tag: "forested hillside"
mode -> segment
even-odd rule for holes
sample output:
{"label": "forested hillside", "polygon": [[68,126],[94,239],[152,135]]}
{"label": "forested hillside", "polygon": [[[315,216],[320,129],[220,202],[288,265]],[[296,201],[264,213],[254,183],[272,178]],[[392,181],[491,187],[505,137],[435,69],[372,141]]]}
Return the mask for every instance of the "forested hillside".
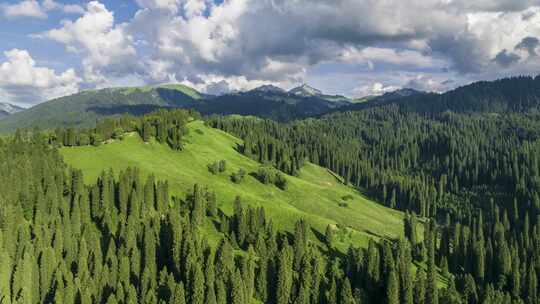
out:
{"label": "forested hillside", "polygon": [[296,169],[296,159],[305,157],[312,162],[335,171],[349,183],[365,191],[388,206],[437,220],[438,225],[432,230],[436,245],[435,262],[437,266],[450,272],[455,276],[457,289],[465,303],[509,303],[515,301],[536,303],[538,294],[537,289],[539,252],[540,212],[539,118],[537,114],[458,114],[454,113],[426,114],[411,112],[399,105],[390,105],[357,112],[348,112],[287,124],[281,124],[267,120],[214,117],[209,124],[242,137],[245,143],[240,149],[249,157],[270,162],[286,172],[293,173]]}
{"label": "forested hillside", "polygon": [[[420,95],[364,108],[286,123],[253,117],[219,116],[204,118],[192,110],[160,110],[137,116],[129,115],[101,120],[88,128],[25,129],[0,141],[0,200],[0,301],[7,303],[295,303],[385,303],[389,304],[482,303],[535,303],[539,302],[540,242],[540,116],[536,111],[535,78],[520,78],[473,85],[443,95]],[[420,102],[427,96],[435,96],[435,103],[427,107]],[[509,87],[527,84],[519,93]]]}
{"label": "forested hillside", "polygon": [[429,94],[414,94],[397,98],[384,98],[384,95],[378,98],[373,98],[363,103],[342,107],[338,111],[360,110],[392,104],[397,104],[403,110],[420,113],[440,113],[445,111],[449,111],[461,113],[472,113],[476,112],[493,113],[504,113],[509,112],[526,113],[532,111],[537,112],[540,106],[540,75],[535,77],[526,76],[500,79],[495,81],[483,81],[477,82],[440,94],[431,93]]}
{"label": "forested hillside", "polygon": [[[253,303],[349,303],[378,301],[382,296],[389,303],[413,303],[413,294],[434,303],[440,297],[456,296],[452,278],[446,273],[442,273],[445,284],[441,285],[435,262],[434,234],[429,222],[423,230],[415,216],[406,216],[404,238],[398,239],[369,237],[361,247],[353,238],[347,241],[349,248],[340,248],[344,238],[340,225],[328,225],[323,232],[320,227],[312,227],[310,218],[296,217],[296,223],[288,227],[276,224],[264,203],[257,206],[245,202],[245,196],[236,196],[231,203],[216,194],[220,191],[195,183],[184,186],[192,189],[180,196],[176,185],[132,167],[118,172],[102,171],[94,182],[88,182],[81,170],[68,167],[63,161],[58,149],[99,149],[138,137],[142,140],[138,145],[158,145],[174,154],[182,154],[192,148],[186,125],[196,114],[182,111],[162,112],[142,116],[106,121],[94,128],[83,130],[58,130],[54,132],[20,131],[0,143],[1,166],[0,247],[0,289],[1,301],[5,303]],[[346,204],[358,204],[357,196],[350,189],[342,207],[345,213],[352,212]],[[180,145],[159,142],[160,130],[168,130],[166,138],[179,138]],[[275,187],[266,183],[268,171],[258,171],[256,178],[262,187]],[[287,176],[293,189],[307,183]],[[241,181],[234,173],[229,183],[254,183],[253,179]],[[279,184],[275,174],[276,191],[288,191],[287,184]],[[184,130],[182,137],[170,137],[176,130]],[[215,175],[225,171],[225,165],[219,163]],[[213,172],[213,164],[203,169]],[[95,141],[86,141],[89,133]],[[439,292],[437,286],[448,286]],[[103,142],[96,141],[99,134]],[[390,212],[380,217],[392,216]]]}

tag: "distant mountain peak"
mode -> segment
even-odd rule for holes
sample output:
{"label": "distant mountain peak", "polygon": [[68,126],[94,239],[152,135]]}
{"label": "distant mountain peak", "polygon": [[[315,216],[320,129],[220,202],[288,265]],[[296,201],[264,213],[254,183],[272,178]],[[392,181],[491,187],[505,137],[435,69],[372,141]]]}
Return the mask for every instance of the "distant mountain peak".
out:
{"label": "distant mountain peak", "polygon": [[3,112],[8,114],[12,114],[24,110],[24,108],[8,103],[4,103],[0,102],[0,112]]}
{"label": "distant mountain peak", "polygon": [[306,84],[301,85],[301,86],[294,88],[289,91],[289,93],[294,95],[306,97],[323,95],[321,91]]}
{"label": "distant mountain peak", "polygon": [[6,117],[21,111],[25,110],[24,108],[8,103],[4,103],[0,102],[0,119],[2,119]]}
{"label": "distant mountain peak", "polygon": [[250,91],[251,92],[271,93],[285,93],[285,89],[284,91],[283,89],[273,85],[262,85]]}
{"label": "distant mountain peak", "polygon": [[384,93],[384,94],[377,97],[371,98],[373,99],[382,100],[386,101],[391,100],[418,95],[426,94],[426,92],[410,88],[401,88],[403,89],[398,89],[394,91]]}

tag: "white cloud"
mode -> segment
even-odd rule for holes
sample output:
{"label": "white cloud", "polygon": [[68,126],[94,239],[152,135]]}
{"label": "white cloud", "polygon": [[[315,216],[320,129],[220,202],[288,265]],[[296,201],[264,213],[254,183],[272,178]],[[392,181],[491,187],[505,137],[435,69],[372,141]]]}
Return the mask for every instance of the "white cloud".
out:
{"label": "white cloud", "polygon": [[4,15],[9,18],[22,17],[44,18],[48,17],[45,11],[41,6],[36,0],[26,0],[15,4],[7,5],[9,4],[2,5]]}
{"label": "white cloud", "polygon": [[420,51],[404,49],[402,50],[389,48],[369,47],[362,49],[350,47],[343,50],[341,58],[344,62],[353,64],[364,63],[370,65],[380,63],[390,64],[402,67],[429,68],[440,68],[444,67],[448,64],[446,61],[427,54],[422,54]]}
{"label": "white cloud", "polygon": [[405,83],[403,87],[415,89],[420,91],[431,92],[441,92],[445,91],[449,89],[449,85],[452,85],[452,81],[438,77],[420,74],[408,79]]}
{"label": "white cloud", "polygon": [[62,4],[53,0],[43,0],[42,5],[43,9],[47,11],[56,10],[60,10],[68,14],[83,14],[84,12],[84,8],[79,5],[73,4]]}
{"label": "white cloud", "polygon": [[85,11],[81,6],[73,4],[64,5],[57,2],[53,0],[43,0],[41,3],[36,0],[24,0],[15,4],[6,4],[1,6],[2,9],[5,16],[9,18],[23,17],[42,18],[47,18],[47,12],[54,10],[59,10],[65,13],[70,14],[81,14]]}
{"label": "white cloud", "polygon": [[101,83],[106,82],[109,75],[114,76],[136,73],[140,67],[137,58],[137,52],[134,46],[132,37],[125,32],[126,24],[115,25],[113,12],[107,10],[104,5],[96,1],[92,1],[87,4],[85,14],[73,22],[68,20],[63,21],[62,27],[45,32],[41,36],[56,41],[65,45],[67,51],[80,54],[82,55],[85,80],[91,83]]}
{"label": "white cloud", "polygon": [[[228,0],[217,2],[206,0],[135,0],[140,8],[129,22],[119,24],[115,22],[114,13],[97,1],[88,2],[81,17],[71,21],[63,21],[62,25],[40,35],[63,44],[67,50],[81,57],[83,75],[87,86],[105,86],[126,81],[152,83],[179,81],[189,83],[202,91],[245,90],[264,83],[275,83],[284,87],[315,78],[311,73],[331,74],[342,79],[316,82],[323,89],[333,93],[354,94],[359,92],[378,93],[398,87],[413,86],[427,90],[440,91],[468,81],[481,78],[490,79],[502,76],[537,72],[540,68],[540,54],[530,42],[540,35],[540,0],[412,0],[408,1],[344,0],[335,1],[321,0]],[[25,0],[38,3],[42,10],[60,9],[60,4],[52,0]],[[522,42],[529,36],[527,47]],[[326,75],[316,75],[322,80]],[[451,77],[455,82],[446,82]]]}
{"label": "white cloud", "polygon": [[385,84],[378,82],[377,82],[367,85],[363,85],[353,90],[353,92],[356,97],[375,96],[381,95],[385,93],[394,91],[401,88],[400,86],[387,85],[383,85]]}
{"label": "white cloud", "polygon": [[[540,37],[540,7],[532,7],[523,12],[498,13],[488,12],[468,14],[470,31],[487,46],[486,49],[487,60],[492,59],[504,49],[513,50],[525,37]],[[532,15],[528,20],[523,20],[522,13],[528,13]]]}
{"label": "white cloud", "polygon": [[199,91],[211,94],[220,94],[239,91],[247,91],[266,84],[272,84],[281,87],[290,87],[292,83],[285,81],[273,82],[265,80],[250,80],[243,76],[229,76],[225,77],[220,75],[210,74],[202,74],[197,76],[195,82],[186,78],[178,82],[194,88]]}
{"label": "white cloud", "polygon": [[[431,37],[435,35],[450,35],[466,30],[466,19],[458,14],[442,9],[439,0],[415,0],[405,4],[400,1],[371,1],[343,0],[338,2],[314,1],[231,0],[209,6],[204,0],[184,0],[175,7],[179,8],[179,15],[174,16],[164,12],[160,18],[154,10],[159,7],[155,1],[140,1],[146,9],[138,12],[130,26],[130,33],[147,42],[150,47],[153,61],[167,61],[168,71],[163,71],[163,65],[155,66],[159,71],[151,71],[150,75],[167,75],[173,73],[178,77],[196,78],[200,74],[210,74],[228,76],[243,76],[251,80],[284,81],[300,81],[308,67],[324,62],[334,61],[338,58],[346,62],[361,61],[373,69],[379,63],[391,64],[397,68],[442,68],[450,65],[449,60],[436,53],[447,48],[431,45]],[[419,10],[427,13],[420,18],[416,15]],[[367,13],[359,17],[358,12]]]}
{"label": "white cloud", "polygon": [[155,9],[165,10],[175,14],[178,12],[178,7],[180,4],[180,0],[136,0],[137,3],[140,7],[144,8]]}
{"label": "white cloud", "polygon": [[74,93],[78,91],[81,80],[76,74],[74,70],[70,69],[62,73],[58,74],[54,70],[44,67],[38,67],[35,61],[26,50],[13,49],[3,53],[8,59],[0,64],[0,91],[11,101],[21,104],[30,105],[52,98]]}

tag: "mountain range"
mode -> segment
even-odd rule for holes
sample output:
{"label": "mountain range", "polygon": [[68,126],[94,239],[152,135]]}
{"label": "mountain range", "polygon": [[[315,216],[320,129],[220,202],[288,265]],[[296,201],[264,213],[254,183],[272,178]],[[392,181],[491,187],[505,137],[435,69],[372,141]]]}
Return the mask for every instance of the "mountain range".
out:
{"label": "mountain range", "polygon": [[315,88],[305,85],[300,86],[287,91],[272,85],[264,85],[249,91],[231,93],[219,96],[204,94],[185,85],[173,84],[154,86],[118,88],[110,88],[86,91],[48,101],[25,110],[9,104],[0,104],[0,132],[4,133],[13,131],[18,128],[26,128],[37,126],[45,128],[68,127],[88,127],[94,125],[96,121],[104,117],[127,113],[135,115],[139,115],[163,108],[189,108],[194,109],[205,115],[217,114],[222,115],[234,114],[255,116],[284,122],[311,117],[319,117],[332,112],[354,111],[395,104],[405,111],[436,113],[445,111],[464,112],[524,112],[540,106],[540,76],[538,77],[517,77],[498,80],[477,82],[442,94],[424,92],[411,89],[401,89],[378,96],[370,96],[360,99],[352,99],[338,95],[327,95]]}
{"label": "mountain range", "polygon": [[5,132],[13,131],[17,128],[26,128],[36,126],[47,128],[65,127],[69,126],[86,127],[93,125],[96,121],[102,117],[126,113],[138,115],[162,108],[192,108],[206,115],[217,114],[229,114],[252,115],[282,121],[288,121],[323,114],[335,109],[352,104],[352,100],[342,96],[326,95],[316,89],[306,85],[295,88],[289,91],[270,85],[265,85],[246,92],[237,92],[218,96],[203,94],[190,87],[178,84],[156,86],[112,88],[85,91],[72,95],[59,98],[42,103],[24,111],[11,115],[0,120],[0,131]]}
{"label": "mountain range", "polygon": [[25,110],[25,109],[16,105],[12,105],[14,104],[0,102],[0,119],[8,116],[15,113]]}

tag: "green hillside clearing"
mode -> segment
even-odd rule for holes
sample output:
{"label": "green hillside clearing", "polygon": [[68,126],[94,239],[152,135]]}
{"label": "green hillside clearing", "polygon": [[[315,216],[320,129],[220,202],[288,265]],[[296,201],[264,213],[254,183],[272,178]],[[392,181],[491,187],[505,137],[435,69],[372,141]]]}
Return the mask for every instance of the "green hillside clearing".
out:
{"label": "green hillside clearing", "polygon": [[[182,152],[174,151],[167,146],[156,142],[144,143],[136,134],[127,134],[123,140],[95,147],[90,146],[80,147],[62,148],[61,152],[66,162],[72,166],[83,170],[87,182],[93,182],[104,169],[112,168],[116,173],[128,167],[139,167],[143,174],[155,174],[157,178],[169,181],[172,194],[183,196],[192,189],[194,183],[207,186],[216,192],[220,208],[230,215],[235,195],[241,195],[243,202],[256,206],[264,206],[267,214],[278,228],[292,230],[296,221],[301,218],[308,220],[313,228],[323,235],[328,223],[341,228],[337,238],[340,242],[336,245],[344,250],[351,242],[357,245],[365,246],[369,237],[378,238],[396,238],[403,234],[403,213],[387,208],[369,200],[353,189],[343,184],[325,169],[311,164],[304,165],[299,177],[287,176],[288,188],[285,192],[272,185],[264,185],[248,174],[242,184],[235,184],[230,179],[231,174],[241,168],[249,173],[257,171],[261,164],[237,152],[234,148],[242,141],[226,133],[206,126],[200,121],[188,123],[189,133],[185,138],[185,148]],[[217,175],[210,174],[206,165],[223,159],[227,161],[227,172]],[[347,200],[347,207],[340,206],[346,195],[351,195],[352,199]]]}

